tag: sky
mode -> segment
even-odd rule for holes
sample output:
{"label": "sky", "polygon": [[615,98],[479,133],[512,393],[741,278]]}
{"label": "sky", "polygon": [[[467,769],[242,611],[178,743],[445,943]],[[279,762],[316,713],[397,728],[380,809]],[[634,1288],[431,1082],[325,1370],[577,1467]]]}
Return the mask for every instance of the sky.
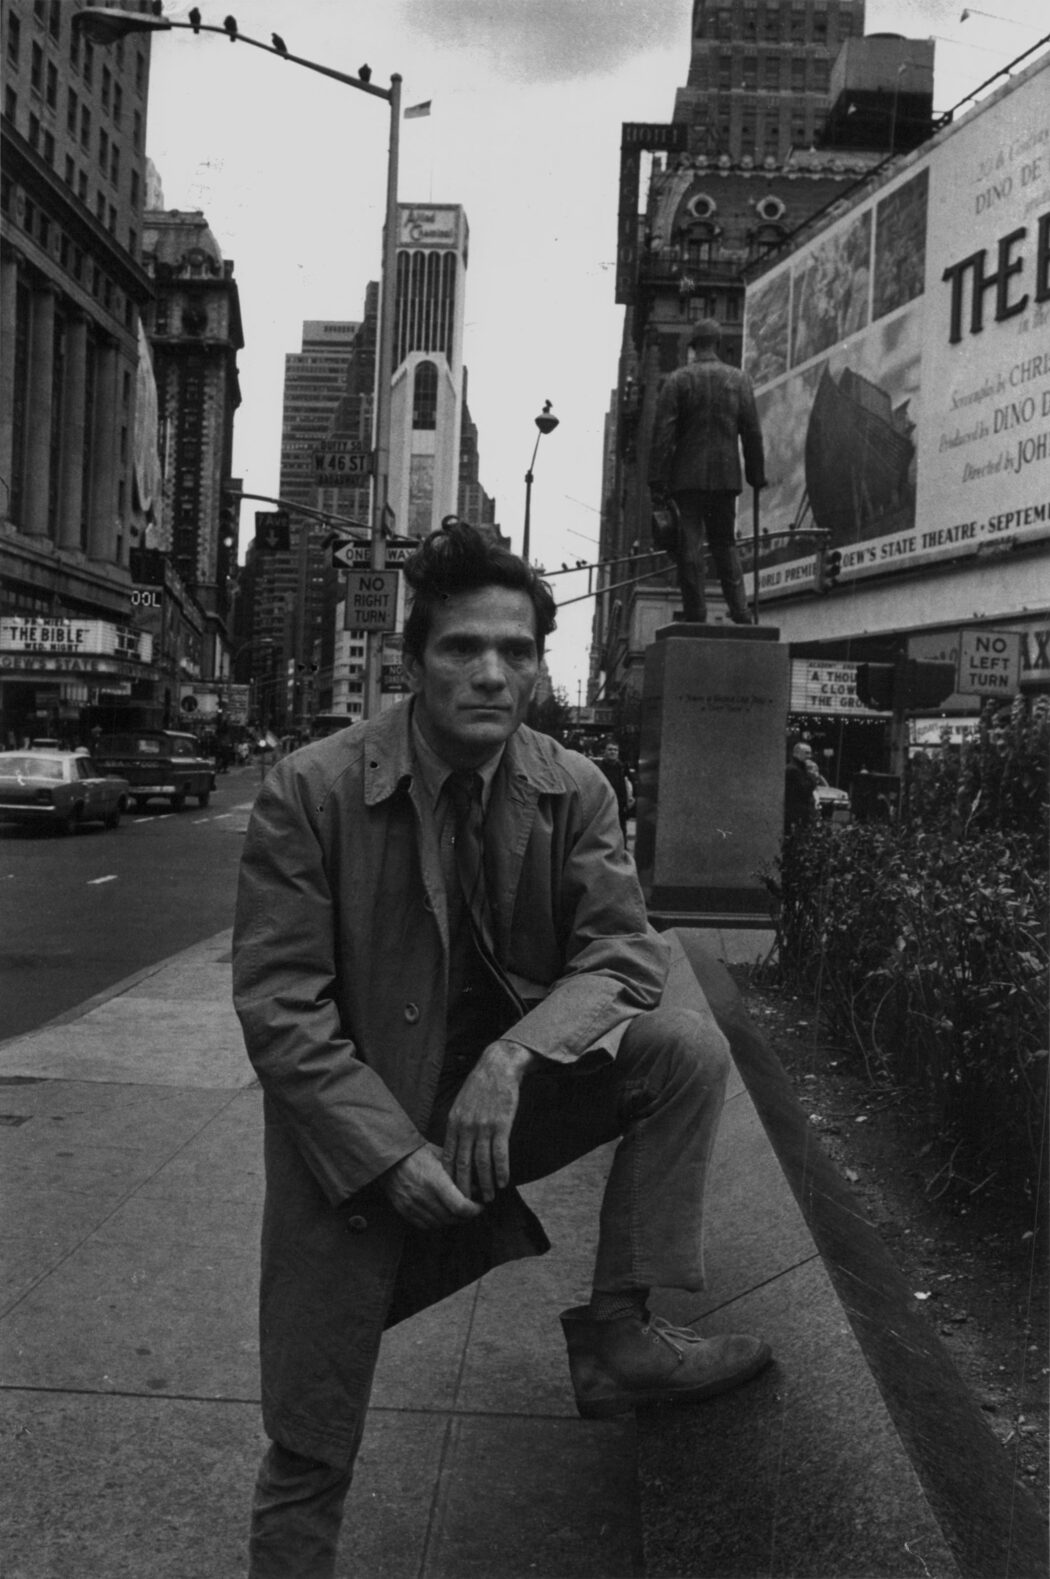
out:
{"label": "sky", "polygon": [[[365,62],[380,87],[401,73],[404,107],[431,100],[431,115],[402,122],[399,197],[403,203],[462,203],[470,226],[464,350],[471,415],[478,426],[482,485],[496,498],[497,520],[520,551],[527,467],[538,435],[533,420],[549,399],[561,425],[539,443],[532,495],[531,556],[550,570],[597,556],[604,420],[615,383],[625,310],[614,302],[620,128],[623,121],[668,121],[688,71],[691,0],[230,0],[200,2],[203,21],[220,27],[230,5],[242,32],[267,44],[276,29],[292,52],[354,75]],[[234,470],[248,492],[277,495],[285,354],[299,350],[304,320],[361,318],[367,281],[379,278],[389,131],[388,103],[246,46],[211,35],[172,31],[153,40],[146,148],[160,175],[166,208],[202,209],[238,284],[246,345],[238,356],[242,401],[235,420]],[[951,0],[868,0],[866,30],[936,38],[935,110],[950,108],[1048,31],[1045,0],[993,0],[986,11]],[[552,678],[573,704],[586,697],[592,610],[590,599],[563,606],[588,590],[584,573],[552,582],[562,612],[546,653]],[[173,0],[164,9],[170,21],[187,21],[191,4]],[[241,554],[252,534],[254,504],[241,512]]]}

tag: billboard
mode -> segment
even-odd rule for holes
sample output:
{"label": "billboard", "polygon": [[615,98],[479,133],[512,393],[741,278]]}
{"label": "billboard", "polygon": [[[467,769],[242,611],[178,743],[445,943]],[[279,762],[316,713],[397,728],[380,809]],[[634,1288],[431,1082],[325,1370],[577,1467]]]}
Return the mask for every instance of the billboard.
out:
{"label": "billboard", "polygon": [[815,541],[803,529],[819,527],[842,553],[842,581],[972,554],[987,544],[1050,537],[1050,60],[1043,60],[942,135],[748,289],[743,360],[754,385],[766,442],[768,487],[762,494],[762,527],[791,534],[760,556],[760,588],[772,594],[813,587]]}

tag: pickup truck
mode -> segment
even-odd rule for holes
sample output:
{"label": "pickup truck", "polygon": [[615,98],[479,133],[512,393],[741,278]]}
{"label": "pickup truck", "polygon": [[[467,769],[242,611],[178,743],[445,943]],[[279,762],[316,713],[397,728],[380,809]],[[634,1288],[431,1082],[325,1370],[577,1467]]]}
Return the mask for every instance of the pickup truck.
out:
{"label": "pickup truck", "polygon": [[206,807],[215,784],[213,762],[201,755],[198,743],[193,734],[164,730],[141,730],[102,736],[92,754],[103,773],[119,775],[127,780],[137,809],[141,810],[151,798],[166,797],[175,811],[181,810],[188,796],[196,796],[199,806]]}

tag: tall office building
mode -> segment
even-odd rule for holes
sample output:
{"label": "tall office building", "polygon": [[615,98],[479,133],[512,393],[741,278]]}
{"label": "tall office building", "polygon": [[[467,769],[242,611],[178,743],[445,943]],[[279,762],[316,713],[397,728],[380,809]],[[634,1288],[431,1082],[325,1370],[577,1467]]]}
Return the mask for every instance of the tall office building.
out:
{"label": "tall office building", "polygon": [[477,425],[472,419],[467,402],[467,369],[463,369],[463,401],[460,446],[460,458],[457,513],[461,519],[479,527],[495,527],[495,499],[487,493],[480,481],[480,460]]}
{"label": "tall office building", "polygon": [[843,43],[864,33],[864,0],[694,0],[691,57],[686,85],[677,91],[673,119],[698,129],[697,151],[739,158],[784,160],[792,147],[809,147],[816,141],[827,113],[831,69]]}
{"label": "tall office building", "polygon": [[184,584],[194,593],[205,615],[204,677],[222,674],[222,644],[233,646],[228,628],[230,573],[236,561],[235,523],[223,520],[223,483],[231,476],[234,418],[241,399],[236,356],[244,344],[233,261],[225,260],[202,212],[159,209],[145,213],[142,254],[156,294],[143,315],[153,360],[164,464],[160,490],[161,507],[150,545],[167,553]]}
{"label": "tall office building", "polygon": [[[252,601],[253,670],[263,719],[278,728],[299,723],[315,701],[317,651],[324,640],[330,599],[326,592],[332,576],[323,547],[327,532],[323,523],[291,511],[288,548],[275,551],[253,546],[247,583]],[[290,504],[347,513],[341,490],[320,488],[314,456],[331,433],[341,403],[361,323],[357,321],[310,320],[303,323],[301,349],[285,356],[280,466],[279,497]]]}
{"label": "tall office building", "polygon": [[398,533],[418,537],[438,528],[444,515],[457,513],[463,392],[462,339],[469,230],[462,206],[449,204],[403,205],[399,205],[393,386],[391,401],[391,454],[388,496]]}
{"label": "tall office building", "polygon": [[149,36],[137,34],[111,49],[97,48],[71,25],[78,8],[61,0],[2,0],[4,91],[0,128],[0,238],[0,331],[4,337],[0,375],[0,578],[3,582],[3,681],[0,690],[3,729],[14,734],[76,732],[84,709],[108,697],[142,695],[158,679],[150,642],[133,629],[129,554],[154,509],[156,430],[140,397],[153,382],[138,317],[152,290],[140,260],[145,176],[144,141],[150,53]]}

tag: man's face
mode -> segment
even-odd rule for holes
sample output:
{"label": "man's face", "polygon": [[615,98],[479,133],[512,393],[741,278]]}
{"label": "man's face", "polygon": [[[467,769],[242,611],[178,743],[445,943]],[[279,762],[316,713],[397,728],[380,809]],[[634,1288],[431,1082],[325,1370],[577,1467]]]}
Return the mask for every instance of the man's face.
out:
{"label": "man's face", "polygon": [[495,585],[456,595],[435,610],[422,661],[405,656],[405,670],[416,701],[416,718],[425,739],[452,767],[474,767],[485,761],[515,732],[523,720],[538,678],[539,665],[533,604],[527,593]]}
{"label": "man's face", "polygon": [[614,744],[607,744],[604,750],[605,759],[612,761],[619,761],[619,747]]}

